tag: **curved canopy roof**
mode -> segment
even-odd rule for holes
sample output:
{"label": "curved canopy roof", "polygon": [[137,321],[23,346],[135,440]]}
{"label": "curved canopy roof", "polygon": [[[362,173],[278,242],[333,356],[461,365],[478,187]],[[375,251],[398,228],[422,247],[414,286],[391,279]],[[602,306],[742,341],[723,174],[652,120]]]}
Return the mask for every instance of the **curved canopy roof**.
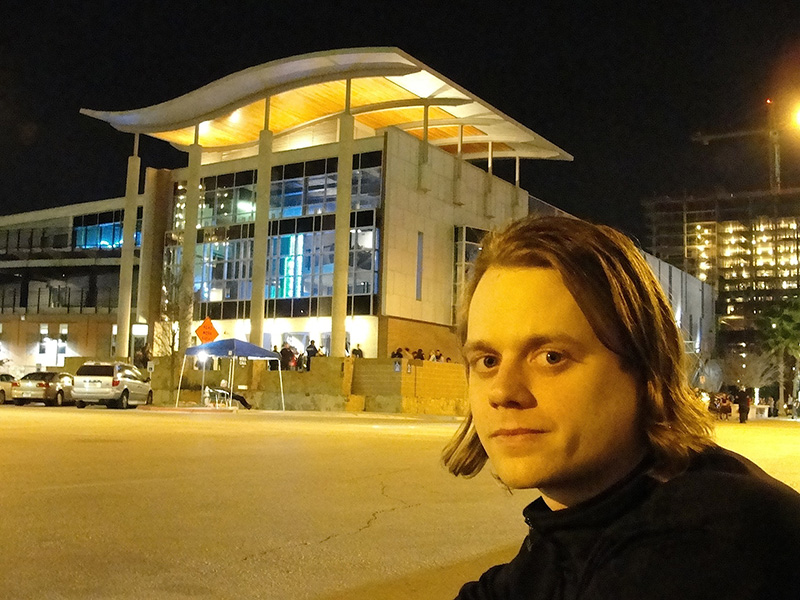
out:
{"label": "curved canopy roof", "polygon": [[345,110],[346,80],[351,79],[351,112],[362,131],[377,131],[394,125],[418,137],[423,138],[424,112],[428,106],[428,140],[432,144],[456,154],[461,131],[462,151],[464,159],[486,158],[491,141],[493,158],[512,157],[564,160],[573,160],[571,155],[397,48],[379,47],[318,52],[273,61],[232,74],[172,100],[140,109],[115,112],[81,109],[81,113],[107,122],[120,131],[146,134],[184,148],[193,143],[197,126],[199,144],[206,148],[240,147],[255,144],[264,125],[266,109],[265,99],[269,98],[269,128],[277,138],[329,125]]}

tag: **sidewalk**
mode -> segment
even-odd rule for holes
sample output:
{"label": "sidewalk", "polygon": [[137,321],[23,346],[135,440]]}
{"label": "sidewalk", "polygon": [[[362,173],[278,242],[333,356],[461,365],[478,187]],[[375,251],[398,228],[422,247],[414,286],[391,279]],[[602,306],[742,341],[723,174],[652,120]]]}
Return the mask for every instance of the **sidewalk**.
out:
{"label": "sidewalk", "polygon": [[401,413],[387,413],[360,411],[328,411],[270,410],[254,409],[250,411],[241,409],[237,406],[223,407],[193,405],[170,406],[138,405],[137,410],[153,412],[192,414],[210,414],[239,413],[250,417],[259,416],[279,416],[307,418],[360,419],[397,421],[413,421],[425,423],[459,423],[463,420],[462,416]]}

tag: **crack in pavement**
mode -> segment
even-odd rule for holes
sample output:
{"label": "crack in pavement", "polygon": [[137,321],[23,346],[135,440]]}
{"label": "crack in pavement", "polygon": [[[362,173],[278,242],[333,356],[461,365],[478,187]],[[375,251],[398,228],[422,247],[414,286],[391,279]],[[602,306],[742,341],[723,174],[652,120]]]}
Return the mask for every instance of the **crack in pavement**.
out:
{"label": "crack in pavement", "polygon": [[257,553],[248,555],[242,558],[243,562],[268,555],[269,554],[291,548],[304,547],[322,544],[336,538],[349,535],[355,535],[365,530],[370,528],[380,515],[416,507],[421,506],[421,503],[415,503],[411,504],[400,498],[396,498],[391,496],[386,493],[386,484],[381,481],[381,495],[386,498],[399,503],[403,506],[397,506],[390,508],[378,510],[373,512],[364,525],[353,531],[339,533],[335,533],[314,542],[308,541],[286,544],[261,551]]}

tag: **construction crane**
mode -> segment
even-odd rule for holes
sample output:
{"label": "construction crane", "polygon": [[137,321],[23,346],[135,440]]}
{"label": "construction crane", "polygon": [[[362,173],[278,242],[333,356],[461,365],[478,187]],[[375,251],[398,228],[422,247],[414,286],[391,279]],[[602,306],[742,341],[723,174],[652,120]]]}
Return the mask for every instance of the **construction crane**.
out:
{"label": "construction crane", "polygon": [[697,133],[692,136],[692,141],[707,145],[711,142],[726,139],[759,136],[766,136],[769,143],[770,188],[773,192],[781,190],[781,164],[779,130],[776,125],[776,121],[774,113],[774,105],[771,99],[766,100],[768,112],[768,128],[737,131],[717,134],[709,134]]}

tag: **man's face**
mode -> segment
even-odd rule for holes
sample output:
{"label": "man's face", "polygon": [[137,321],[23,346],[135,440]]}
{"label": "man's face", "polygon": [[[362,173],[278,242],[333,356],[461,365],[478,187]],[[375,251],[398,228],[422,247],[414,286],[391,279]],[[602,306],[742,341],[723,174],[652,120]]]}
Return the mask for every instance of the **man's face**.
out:
{"label": "man's face", "polygon": [[625,476],[641,459],[645,449],[644,435],[639,424],[636,378],[622,368],[619,357],[602,344],[565,285],[559,272],[549,268],[490,268],[480,280],[470,305],[465,353],[469,367],[469,398],[477,433],[500,479],[511,488],[539,488],[552,507],[568,506],[592,497]]}

